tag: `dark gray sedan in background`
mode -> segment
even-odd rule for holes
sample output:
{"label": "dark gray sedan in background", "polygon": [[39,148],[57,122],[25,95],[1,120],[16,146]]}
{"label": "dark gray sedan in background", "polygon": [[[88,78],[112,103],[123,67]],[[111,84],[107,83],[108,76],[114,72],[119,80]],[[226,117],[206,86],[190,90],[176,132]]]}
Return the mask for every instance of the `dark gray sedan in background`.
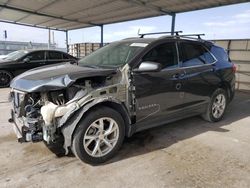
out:
{"label": "dark gray sedan in background", "polygon": [[72,64],[76,64],[78,59],[64,52],[55,50],[51,50],[45,49],[47,50],[21,50],[10,53],[8,56],[3,59],[0,60],[0,87],[8,87],[12,79],[16,76],[28,70],[41,66],[54,64],[64,62],[69,62]]}

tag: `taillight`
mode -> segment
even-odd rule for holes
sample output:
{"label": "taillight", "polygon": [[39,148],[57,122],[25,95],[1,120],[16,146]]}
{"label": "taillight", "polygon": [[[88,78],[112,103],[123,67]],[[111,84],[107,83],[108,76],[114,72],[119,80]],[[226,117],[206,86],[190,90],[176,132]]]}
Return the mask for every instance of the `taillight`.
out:
{"label": "taillight", "polygon": [[236,74],[237,68],[235,64],[234,63],[232,69],[234,74],[235,72]]}

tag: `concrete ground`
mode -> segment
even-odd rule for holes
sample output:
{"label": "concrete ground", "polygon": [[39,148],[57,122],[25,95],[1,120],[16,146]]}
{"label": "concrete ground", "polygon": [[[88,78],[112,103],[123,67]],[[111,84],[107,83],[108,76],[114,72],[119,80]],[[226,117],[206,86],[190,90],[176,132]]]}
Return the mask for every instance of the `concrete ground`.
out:
{"label": "concrete ground", "polygon": [[65,157],[57,158],[45,147],[43,143],[31,143],[21,144],[17,143],[16,139],[11,126],[7,121],[9,116],[10,105],[7,101],[8,89],[0,89],[0,187],[88,187],[86,188],[97,187],[117,188],[126,187],[199,187],[250,187],[250,94],[238,92],[234,100],[228,108],[224,119],[220,122],[212,124],[204,121],[198,117],[194,117],[142,132],[135,135],[131,138],[126,140],[120,152],[110,161],[106,164],[98,166],[92,166],[82,163],[74,157]]}

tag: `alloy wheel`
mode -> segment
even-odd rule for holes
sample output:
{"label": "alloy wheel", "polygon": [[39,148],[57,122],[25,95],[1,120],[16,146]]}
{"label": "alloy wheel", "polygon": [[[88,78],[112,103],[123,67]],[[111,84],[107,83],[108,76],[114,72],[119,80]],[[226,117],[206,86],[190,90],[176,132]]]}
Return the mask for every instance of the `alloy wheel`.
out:
{"label": "alloy wheel", "polygon": [[119,128],[117,122],[113,119],[108,117],[104,117],[98,119],[91,124],[88,128],[83,138],[83,142],[84,148],[88,154],[94,157],[101,157],[109,153],[115,146],[118,140],[119,134]]}
{"label": "alloy wheel", "polygon": [[220,118],[223,114],[225,110],[226,104],[226,99],[225,95],[221,94],[220,94],[216,96],[213,103],[212,108],[212,113],[215,119],[216,118]]}

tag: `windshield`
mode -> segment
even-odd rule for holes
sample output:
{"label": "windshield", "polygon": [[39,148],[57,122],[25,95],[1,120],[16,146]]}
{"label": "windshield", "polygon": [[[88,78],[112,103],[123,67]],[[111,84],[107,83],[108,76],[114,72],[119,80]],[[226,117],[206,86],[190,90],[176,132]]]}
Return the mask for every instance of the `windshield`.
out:
{"label": "windshield", "polygon": [[24,51],[22,50],[20,51],[16,51],[8,54],[6,58],[3,59],[7,60],[16,60],[22,57],[28,53],[28,51]]}
{"label": "windshield", "polygon": [[80,60],[79,63],[80,66],[94,66],[115,67],[119,67],[127,63],[145,47],[149,44],[145,43],[142,43],[124,42],[116,42],[108,45],[94,52]]}

